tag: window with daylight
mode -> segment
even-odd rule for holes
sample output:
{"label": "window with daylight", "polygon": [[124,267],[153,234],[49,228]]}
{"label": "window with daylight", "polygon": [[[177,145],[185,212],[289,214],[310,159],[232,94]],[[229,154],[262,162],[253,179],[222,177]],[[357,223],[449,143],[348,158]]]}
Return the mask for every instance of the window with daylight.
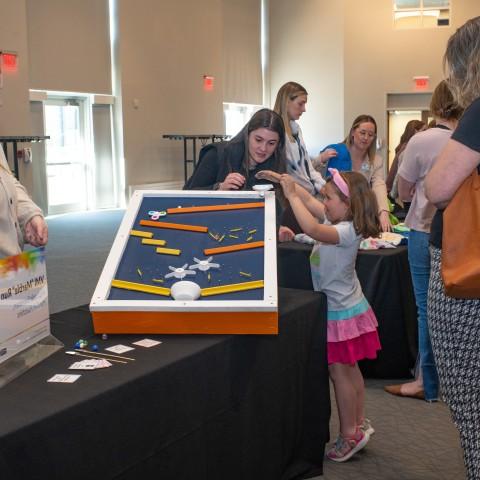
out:
{"label": "window with daylight", "polygon": [[232,103],[224,102],[223,105],[225,128],[225,134],[234,137],[245,125],[257,111],[264,107],[260,105],[244,104]]}
{"label": "window with daylight", "polygon": [[451,0],[393,0],[393,8],[394,24],[395,28],[403,29],[422,28],[430,28],[446,26],[450,26],[450,20]]}

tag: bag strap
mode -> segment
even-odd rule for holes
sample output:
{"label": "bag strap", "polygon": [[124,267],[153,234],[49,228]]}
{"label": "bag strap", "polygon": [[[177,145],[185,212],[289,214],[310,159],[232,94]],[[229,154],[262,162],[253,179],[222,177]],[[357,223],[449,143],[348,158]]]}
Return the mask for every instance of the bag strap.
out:
{"label": "bag strap", "polygon": [[480,164],[479,164],[476,169],[474,169],[471,175],[472,175],[472,186],[474,190],[479,190],[480,188]]}

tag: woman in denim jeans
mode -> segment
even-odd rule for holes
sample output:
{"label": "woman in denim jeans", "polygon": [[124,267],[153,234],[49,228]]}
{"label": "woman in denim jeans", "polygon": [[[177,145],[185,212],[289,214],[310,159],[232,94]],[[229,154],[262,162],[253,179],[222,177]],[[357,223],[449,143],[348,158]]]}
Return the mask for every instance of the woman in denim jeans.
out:
{"label": "woman in denim jeans", "polygon": [[398,171],[398,188],[400,199],[412,203],[404,223],[410,228],[408,247],[408,256],[417,308],[418,318],[419,355],[417,365],[417,375],[414,381],[398,385],[386,386],[385,390],[390,394],[424,399],[430,402],[438,400],[439,392],[439,382],[431,344],[427,320],[427,300],[430,272],[429,238],[431,222],[436,210],[435,206],[426,199],[424,184],[425,178],[449,139],[458,122],[463,110],[455,104],[452,94],[444,80],[436,88],[432,96],[430,111],[436,121],[435,127],[418,133],[411,138],[405,149],[402,162]]}

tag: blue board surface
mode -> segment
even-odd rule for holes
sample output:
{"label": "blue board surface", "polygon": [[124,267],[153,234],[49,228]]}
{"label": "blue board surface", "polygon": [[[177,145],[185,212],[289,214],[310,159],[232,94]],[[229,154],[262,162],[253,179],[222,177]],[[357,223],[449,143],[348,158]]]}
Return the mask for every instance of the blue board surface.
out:
{"label": "blue board surface", "polygon": [[[264,202],[263,199],[184,197],[174,197],[144,197],[132,229],[153,232],[153,238],[166,240],[166,248],[181,249],[181,256],[158,254],[155,246],[142,244],[140,237],[130,236],[115,275],[115,279],[170,288],[178,279],[173,277],[165,279],[165,275],[171,272],[170,267],[178,268],[195,264],[194,257],[200,260],[205,260],[209,257],[203,253],[204,249],[231,245],[246,242],[247,237],[252,236],[251,242],[264,241],[264,208],[243,209],[239,210],[172,214],[159,218],[158,221],[208,227],[210,233],[221,236],[226,235],[221,244],[207,233],[194,232],[142,226],[139,220],[150,220],[149,211],[165,211],[169,208],[211,205],[221,205],[258,202]],[[204,288],[264,279],[264,248],[254,249],[214,255],[211,262],[220,263],[220,268],[204,272],[196,269],[196,275],[188,275],[181,280],[191,280]],[[167,300],[170,298],[152,294],[121,289],[112,287],[108,299],[113,300]],[[264,289],[256,289],[206,297],[198,301],[217,300],[263,300]],[[250,277],[241,276],[240,272],[249,273]],[[164,279],[163,283],[156,282],[152,279]],[[235,235],[239,238],[232,238],[228,235]],[[230,231],[239,228],[243,229],[239,231]],[[248,234],[252,230],[257,230],[252,234]]]}

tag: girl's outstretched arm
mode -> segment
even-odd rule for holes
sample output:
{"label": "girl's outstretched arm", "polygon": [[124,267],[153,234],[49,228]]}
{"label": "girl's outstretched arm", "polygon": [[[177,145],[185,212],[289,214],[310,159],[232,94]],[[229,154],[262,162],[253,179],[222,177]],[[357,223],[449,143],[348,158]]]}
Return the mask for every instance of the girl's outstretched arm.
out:
{"label": "girl's outstretched arm", "polygon": [[[283,185],[282,180],[285,179],[285,181],[293,182],[295,185],[295,191],[309,212],[320,221],[324,221],[324,206],[322,202],[317,199],[301,186],[296,183],[293,178],[287,174],[282,174],[279,182]],[[286,196],[285,188],[283,189]]]}
{"label": "girl's outstretched arm", "polygon": [[337,231],[334,227],[327,225],[319,224],[317,218],[323,220],[324,216],[324,207],[322,203],[317,200],[305,190],[294,182],[294,180],[288,175],[282,175],[281,183],[285,196],[289,201],[293,212],[300,226],[305,233],[314,239],[326,243],[335,244],[339,244],[339,236]]}

